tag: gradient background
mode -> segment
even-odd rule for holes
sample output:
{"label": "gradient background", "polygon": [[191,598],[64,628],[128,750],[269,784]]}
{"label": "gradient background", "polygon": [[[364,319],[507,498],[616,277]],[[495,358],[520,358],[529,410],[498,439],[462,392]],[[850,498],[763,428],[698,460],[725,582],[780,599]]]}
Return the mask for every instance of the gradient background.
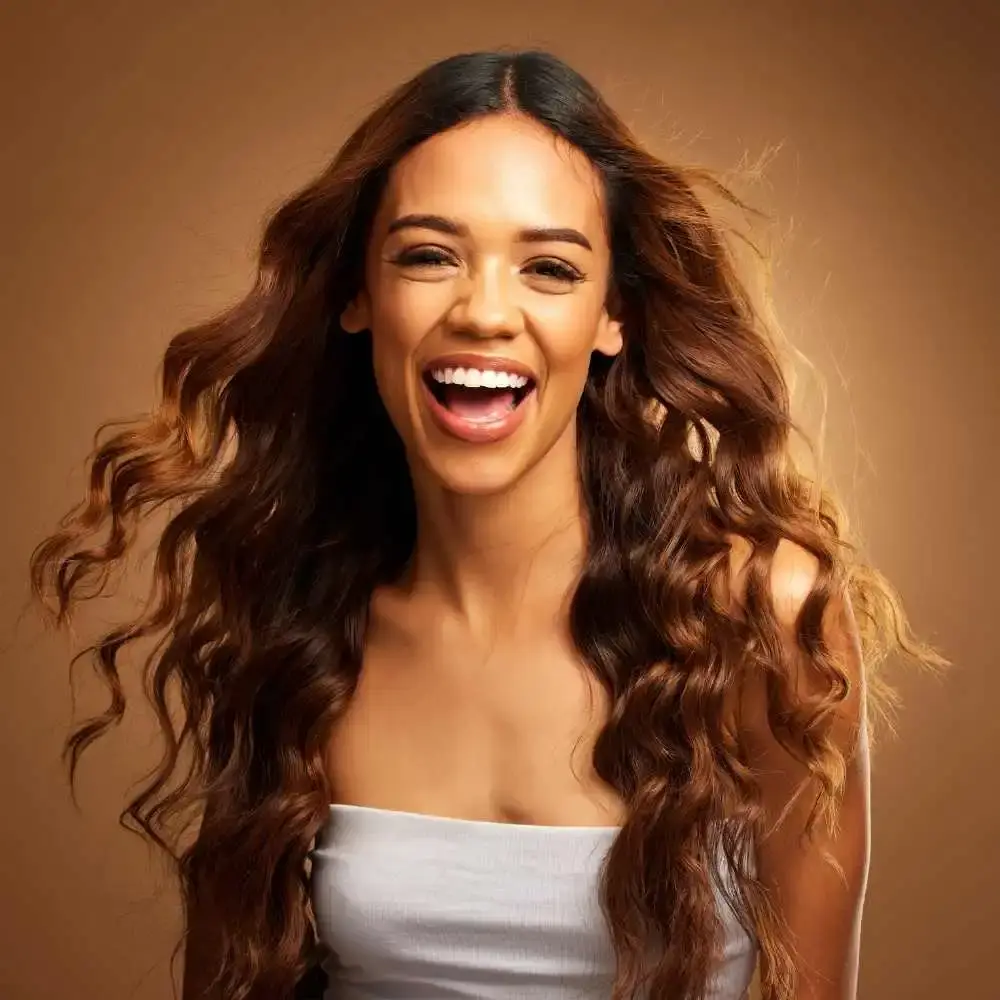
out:
{"label": "gradient background", "polygon": [[[862,1000],[996,1000],[1000,893],[997,708],[1000,690],[994,659],[998,399],[998,154],[1000,4],[613,2],[398,5],[316,2],[20,2],[0,14],[3,216],[2,310],[3,504],[0,525],[0,645],[4,684],[0,716],[0,895],[3,921],[0,997],[161,1000],[170,996],[168,957],[180,925],[171,887],[142,844],[115,826],[123,795],[156,750],[149,718],[139,711],[85,763],[77,813],[70,803],[58,754],[72,711],[65,663],[71,646],[23,614],[28,551],[80,494],[82,461],[99,421],[144,410],[153,401],[155,366],[170,335],[246,291],[261,215],[314,173],[381,93],[428,62],[458,50],[505,45],[547,46],[583,70],[658,153],[724,168],[784,143],[755,198],[790,232],[777,274],[776,303],[788,333],[829,382],[827,463],[862,528],[871,553],[901,589],[916,627],[956,661],[945,682],[899,670],[906,705],[897,740],[881,746],[874,767],[874,858],[864,936]],[[83,631],[122,612],[122,597],[91,610]],[[87,679],[78,688],[78,712],[101,706],[100,689]]]}

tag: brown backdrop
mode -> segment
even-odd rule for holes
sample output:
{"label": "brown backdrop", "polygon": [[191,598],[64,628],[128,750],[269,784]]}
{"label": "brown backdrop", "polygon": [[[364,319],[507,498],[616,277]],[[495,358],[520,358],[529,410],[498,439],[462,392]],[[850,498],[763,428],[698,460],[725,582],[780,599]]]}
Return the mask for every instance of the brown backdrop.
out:
{"label": "brown backdrop", "polygon": [[[70,804],[57,752],[71,713],[63,640],[45,636],[34,618],[21,618],[29,548],[79,494],[81,461],[97,422],[149,406],[158,356],[171,333],[245,290],[261,214],[314,172],[376,96],[426,62],[457,50],[502,45],[546,45],[582,68],[658,151],[724,167],[783,142],[760,196],[791,233],[778,274],[777,300],[785,326],[830,384],[827,461],[861,521],[870,549],[901,588],[916,624],[958,663],[947,682],[903,675],[906,704],[898,741],[882,746],[875,766],[874,863],[865,928],[863,1000],[983,1000],[1000,996],[996,967],[1000,888],[995,715],[1000,686],[993,658],[997,403],[1000,200],[995,179],[1000,93],[997,4],[668,3],[663,0],[425,5],[344,2],[21,0],[1,14],[3,242],[0,392],[4,415],[0,587],[3,662],[0,995],[8,1000],[44,998],[165,1000],[170,994],[167,957],[179,925],[172,893],[144,848],[114,824],[125,790],[155,749],[149,719],[140,714],[94,754],[82,772],[79,813]],[[96,688],[81,684],[79,711],[98,706]],[[107,619],[120,605],[111,601],[96,612]]]}

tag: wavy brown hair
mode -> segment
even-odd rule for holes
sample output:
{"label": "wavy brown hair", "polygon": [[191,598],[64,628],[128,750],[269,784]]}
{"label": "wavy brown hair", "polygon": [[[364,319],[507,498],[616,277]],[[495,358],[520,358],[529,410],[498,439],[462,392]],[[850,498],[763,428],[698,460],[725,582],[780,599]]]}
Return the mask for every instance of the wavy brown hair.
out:
{"label": "wavy brown hair", "polygon": [[[764,819],[744,746],[727,724],[726,705],[751,677],[766,677],[769,721],[776,735],[816,779],[818,816],[834,817],[845,761],[831,735],[832,708],[847,695],[847,677],[823,642],[821,624],[828,602],[846,590],[857,612],[870,665],[892,646],[929,658],[910,637],[893,592],[848,543],[835,503],[792,463],[789,394],[774,345],[736,270],[732,249],[705,198],[741,202],[708,172],[668,165],[645,150],[590,84],[551,54],[494,52],[459,55],[433,65],[397,89],[357,128],[322,174],[274,212],[264,229],[254,287],[224,314],[175,336],[165,353],[160,405],[143,420],[105,430],[89,463],[89,494],[32,556],[33,584],[64,622],[78,601],[102,592],[152,512],[169,515],[157,542],[152,588],[138,618],[106,634],[90,650],[111,695],[107,712],[75,729],[66,746],[72,776],[82,752],[125,713],[119,654],[137,640],[156,640],[145,665],[147,689],[166,740],[163,761],[121,817],[175,858],[187,909],[211,905],[222,936],[218,988],[231,1000],[288,996],[308,964],[313,940],[307,858],[330,803],[323,751],[358,682],[371,593],[400,576],[416,542],[414,502],[404,452],[379,398],[372,370],[370,337],[344,335],[337,318],[360,287],[365,243],[389,170],[406,152],[437,133],[486,114],[527,115],[584,153],[603,181],[617,311],[625,331],[625,348],[614,360],[595,357],[578,413],[579,467],[591,528],[586,562],[571,604],[571,632],[580,655],[609,693],[613,709],[593,752],[596,770],[626,802],[627,816],[602,875],[601,896],[617,958],[614,1000],[631,999],[644,984],[652,996],[696,1000],[709,980],[720,930],[712,860],[722,851],[733,871],[732,905],[761,946],[766,996],[788,998],[794,972],[780,922],[752,868],[752,849]],[[788,538],[816,556],[819,574],[797,620],[797,642],[813,664],[820,694],[807,700],[794,689],[767,583],[773,553]],[[751,543],[743,613],[719,600],[734,535]],[[208,799],[216,803],[185,847],[174,822]]]}

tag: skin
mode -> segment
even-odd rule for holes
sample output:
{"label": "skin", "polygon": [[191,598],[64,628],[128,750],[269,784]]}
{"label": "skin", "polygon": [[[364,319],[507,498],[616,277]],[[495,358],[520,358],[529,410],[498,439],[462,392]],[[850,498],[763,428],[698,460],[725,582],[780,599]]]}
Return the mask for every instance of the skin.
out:
{"label": "skin", "polygon": [[[331,742],[328,772],[341,802],[463,818],[549,825],[618,825],[625,815],[622,801],[594,773],[589,759],[608,706],[575,654],[566,631],[566,603],[584,552],[585,527],[577,477],[574,419],[592,351],[613,355],[622,347],[622,327],[607,310],[610,253],[599,181],[585,158],[528,120],[507,116],[489,118],[432,138],[396,166],[375,223],[366,264],[366,287],[341,317],[346,331],[372,330],[377,380],[387,409],[405,444],[414,477],[419,527],[415,558],[404,581],[375,595],[371,635],[358,694]],[[864,709],[858,629],[846,601],[831,605],[826,638],[852,680],[852,696],[841,706],[835,736],[851,759],[838,832],[804,845],[800,836],[811,800],[806,775],[775,740],[767,723],[763,689],[750,688],[738,716],[774,829],[758,848],[758,871],[775,892],[797,949],[800,980],[795,1000],[848,1000],[856,995],[860,919],[869,854],[867,743],[857,740]],[[538,376],[538,390],[524,425],[510,439],[493,445],[471,445],[448,438],[433,425],[421,401],[420,374],[429,358],[454,349],[504,355],[527,363]],[[771,574],[775,605],[793,656],[795,618],[816,574],[814,558],[790,542],[780,545]],[[591,248],[563,242],[525,243],[518,233],[529,227],[571,227],[584,235]],[[411,214],[442,216],[458,224],[458,234],[421,227],[392,230],[392,221]],[[734,538],[732,601],[740,601],[746,545]],[[582,280],[556,279],[545,264],[554,260],[572,265]],[[823,851],[837,859],[843,879],[825,861]],[[800,683],[810,684],[807,663]]]}
{"label": "skin", "polygon": [[[622,806],[593,772],[588,752],[603,719],[603,695],[575,656],[565,626],[565,605],[584,552],[584,522],[576,471],[575,414],[594,350],[613,355],[622,348],[620,325],[606,311],[610,257],[599,185],[587,160],[535,126],[507,117],[489,119],[435,137],[412,152],[392,173],[369,243],[366,289],[341,317],[346,331],[372,330],[375,372],[385,404],[407,448],[418,509],[418,542],[411,568],[402,582],[375,595],[360,687],[330,747],[330,775],[340,801],[442,815],[559,825],[616,825]],[[511,438],[487,445],[452,440],[435,426],[422,399],[421,372],[429,359],[453,350],[499,355],[528,364],[538,381],[526,420]],[[449,235],[424,227],[389,232],[394,220],[414,213],[438,215],[459,223],[464,235]],[[592,249],[567,241],[525,242],[521,229],[565,227],[581,233]],[[408,264],[416,250],[441,257],[435,264]],[[572,268],[577,280],[554,276],[556,265]]]}
{"label": "skin", "polygon": [[[603,692],[576,655],[567,631],[567,603],[585,552],[585,521],[577,474],[574,418],[593,351],[613,355],[622,349],[623,330],[608,307],[610,256],[600,184],[586,158],[530,121],[514,116],[494,116],[436,136],[409,153],[393,170],[370,237],[364,288],[340,318],[345,332],[372,331],[375,373],[382,398],[407,450],[418,508],[416,553],[403,579],[374,595],[359,690],[332,735],[326,761],[336,802],[467,819],[563,826],[618,826],[626,816],[622,801],[593,771],[590,755],[609,708]],[[857,947],[868,854],[868,778],[866,746],[853,756],[838,836],[804,848],[797,835],[806,813],[795,807],[759,849],[758,872],[773,887],[797,945],[802,967],[796,1000],[851,1000],[856,994]],[[433,422],[422,399],[421,371],[433,357],[453,350],[499,355],[526,363],[537,376],[537,389],[524,422],[511,438],[492,444],[470,444],[448,437]],[[760,691],[751,690],[738,712],[769,813],[777,820],[805,777],[770,735]],[[816,570],[810,556],[790,543],[781,545],[773,567],[773,596],[793,649],[791,626]],[[857,631],[847,605],[835,607],[827,636],[861,691]],[[838,738],[852,748],[863,707],[856,693],[843,708]],[[588,243],[524,240],[521,231],[549,227],[576,230]],[[455,231],[392,224],[413,214],[447,218]],[[734,538],[732,601],[739,601],[745,545]],[[843,883],[820,855],[825,848],[837,858],[847,875]],[[579,277],[570,281],[559,268],[566,265]]]}

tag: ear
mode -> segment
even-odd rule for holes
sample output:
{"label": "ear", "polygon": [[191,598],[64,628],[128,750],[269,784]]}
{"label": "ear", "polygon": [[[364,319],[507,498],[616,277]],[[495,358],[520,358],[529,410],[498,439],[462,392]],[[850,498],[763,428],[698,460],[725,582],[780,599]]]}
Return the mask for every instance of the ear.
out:
{"label": "ear", "polygon": [[347,333],[354,334],[370,328],[371,322],[371,308],[369,296],[363,289],[343,310],[340,317],[341,328]]}
{"label": "ear", "polygon": [[609,357],[617,356],[623,348],[623,331],[621,322],[605,314],[600,323],[594,349],[598,352]]}

